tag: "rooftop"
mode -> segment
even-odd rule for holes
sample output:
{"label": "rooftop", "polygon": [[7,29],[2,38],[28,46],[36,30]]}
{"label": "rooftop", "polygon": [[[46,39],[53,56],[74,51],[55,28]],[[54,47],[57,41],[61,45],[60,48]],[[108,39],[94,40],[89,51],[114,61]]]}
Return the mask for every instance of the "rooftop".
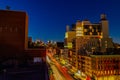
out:
{"label": "rooftop", "polygon": [[120,57],[120,55],[89,55],[92,57]]}

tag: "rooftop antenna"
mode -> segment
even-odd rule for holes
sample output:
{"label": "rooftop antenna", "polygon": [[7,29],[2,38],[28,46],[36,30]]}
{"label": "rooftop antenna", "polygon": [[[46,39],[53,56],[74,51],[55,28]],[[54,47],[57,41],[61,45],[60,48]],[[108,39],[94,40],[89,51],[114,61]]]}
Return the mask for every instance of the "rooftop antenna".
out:
{"label": "rooftop antenna", "polygon": [[6,10],[10,10],[11,7],[7,5],[6,8]]}

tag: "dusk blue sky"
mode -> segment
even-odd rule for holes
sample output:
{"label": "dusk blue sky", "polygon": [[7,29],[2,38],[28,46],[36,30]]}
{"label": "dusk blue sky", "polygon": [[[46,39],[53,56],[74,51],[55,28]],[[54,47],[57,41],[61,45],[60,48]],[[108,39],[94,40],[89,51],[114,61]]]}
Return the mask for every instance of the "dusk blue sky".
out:
{"label": "dusk blue sky", "polygon": [[120,0],[0,0],[0,9],[5,9],[5,8],[8,4],[11,8],[11,10],[26,11],[29,17],[29,36],[33,37],[34,41],[36,39],[40,39],[44,41],[50,40],[57,41],[63,41],[64,39],[64,34],[66,29],[66,25],[70,25],[74,23],[78,20],[82,20],[87,19],[94,23],[95,23],[99,22],[100,18],[100,14],[105,13],[107,16],[108,21],[109,19],[109,27],[110,37],[112,37],[114,41],[115,42],[119,42],[120,44]]}

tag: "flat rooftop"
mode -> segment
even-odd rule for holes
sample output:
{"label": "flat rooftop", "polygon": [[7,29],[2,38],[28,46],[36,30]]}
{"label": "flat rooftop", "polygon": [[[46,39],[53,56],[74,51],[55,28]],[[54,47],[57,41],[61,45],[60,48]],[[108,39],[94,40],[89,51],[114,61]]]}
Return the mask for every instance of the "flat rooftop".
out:
{"label": "flat rooftop", "polygon": [[120,57],[120,55],[89,55],[92,57]]}

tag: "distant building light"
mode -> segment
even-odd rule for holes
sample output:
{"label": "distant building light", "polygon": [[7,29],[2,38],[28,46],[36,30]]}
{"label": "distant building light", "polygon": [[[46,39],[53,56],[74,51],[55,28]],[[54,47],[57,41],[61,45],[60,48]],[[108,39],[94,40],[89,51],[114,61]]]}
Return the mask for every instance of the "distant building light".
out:
{"label": "distant building light", "polygon": [[79,69],[78,72],[79,75],[81,73]]}
{"label": "distant building light", "polygon": [[120,48],[120,46],[116,47],[119,48]]}
{"label": "distant building light", "polygon": [[38,62],[42,62],[42,59],[39,57],[34,57],[34,62],[33,60],[34,63]]}
{"label": "distant building light", "polygon": [[65,36],[65,38],[68,38],[68,33],[66,31]]}

